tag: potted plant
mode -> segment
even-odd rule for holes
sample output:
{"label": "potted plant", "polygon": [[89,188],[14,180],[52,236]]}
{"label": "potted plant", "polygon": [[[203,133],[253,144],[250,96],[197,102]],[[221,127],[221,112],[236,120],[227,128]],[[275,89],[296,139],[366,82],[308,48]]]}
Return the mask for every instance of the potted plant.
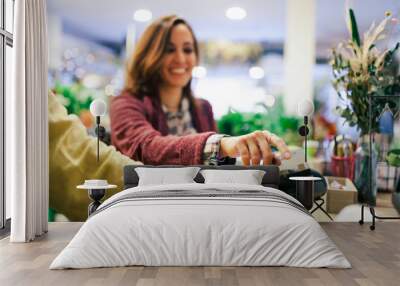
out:
{"label": "potted plant", "polygon": [[[400,93],[400,78],[397,72],[393,68],[395,54],[399,47],[399,42],[392,48],[379,48],[385,38],[387,43],[389,36],[386,30],[388,24],[392,25],[391,30],[393,29],[393,25],[397,24],[397,20],[388,11],[382,22],[377,26],[373,23],[368,31],[364,34],[363,38],[360,37],[354,11],[349,9],[349,31],[351,36],[348,42],[339,44],[337,48],[333,49],[331,64],[334,78],[333,85],[344,105],[336,108],[338,112],[350,126],[357,126],[360,133],[360,138],[356,155],[356,161],[355,182],[358,188],[360,202],[375,205],[376,197],[376,176],[377,152],[375,146],[369,151],[369,132],[379,132],[379,125],[377,119],[388,102],[384,96]],[[372,156],[373,183],[371,189],[368,184],[369,172],[369,156]],[[371,96],[382,96],[382,100],[375,100],[369,113],[369,101]],[[369,125],[370,114],[372,118],[371,129]],[[392,106],[394,102],[388,103]]]}
{"label": "potted plant", "polygon": [[273,108],[268,107],[262,103],[258,103],[257,106],[261,108],[260,112],[239,112],[231,109],[218,120],[218,129],[220,133],[236,136],[243,135],[258,130],[267,130],[283,138],[287,144],[300,145],[301,138],[298,134],[297,131],[299,127],[299,119],[293,116],[290,116],[285,113],[282,97],[280,96],[276,98],[277,99]]}

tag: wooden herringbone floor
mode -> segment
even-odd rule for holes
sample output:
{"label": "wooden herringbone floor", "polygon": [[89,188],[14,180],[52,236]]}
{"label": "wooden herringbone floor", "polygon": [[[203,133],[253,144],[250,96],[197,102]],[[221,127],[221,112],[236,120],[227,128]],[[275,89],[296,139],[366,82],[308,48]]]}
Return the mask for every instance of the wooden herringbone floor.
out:
{"label": "wooden herringbone floor", "polygon": [[131,285],[142,286],[165,285],[169,286],[188,285],[241,285],[245,286],[280,285],[378,285],[386,286],[400,285],[400,222],[378,222],[375,232],[369,231],[368,224],[361,226],[356,223],[323,223],[322,225],[332,239],[344,253],[352,264],[353,268],[348,270],[334,269],[311,269],[280,267],[132,267],[79,270],[48,270],[49,264],[68,242],[80,227],[82,223],[50,223],[49,234],[29,244],[10,244],[7,238],[0,241],[0,285],[4,286],[31,285],[66,285],[70,286],[91,285]]}

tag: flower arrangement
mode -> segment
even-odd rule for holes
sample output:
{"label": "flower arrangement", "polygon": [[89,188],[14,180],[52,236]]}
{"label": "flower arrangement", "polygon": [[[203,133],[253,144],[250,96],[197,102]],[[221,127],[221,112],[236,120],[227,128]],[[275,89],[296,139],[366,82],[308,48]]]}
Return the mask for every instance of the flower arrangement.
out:
{"label": "flower arrangement", "polygon": [[[369,96],[379,96],[392,95],[400,92],[400,81],[395,60],[395,54],[399,47],[399,42],[391,49],[379,49],[378,46],[383,40],[389,38],[385,28],[389,22],[391,26],[390,32],[397,23],[397,19],[392,17],[391,13],[387,12],[383,21],[376,27],[374,22],[361,40],[356,20],[353,10],[349,9],[349,31],[351,35],[351,39],[346,43],[340,43],[337,48],[332,50],[332,58],[331,63],[334,79],[333,84],[339,96],[345,104],[345,107],[338,106],[336,111],[352,126],[357,126],[362,136],[369,132]],[[387,101],[377,99],[372,107],[372,119],[378,118]],[[378,127],[376,120],[372,121],[371,131],[377,131]],[[389,102],[393,106],[396,102]]]}

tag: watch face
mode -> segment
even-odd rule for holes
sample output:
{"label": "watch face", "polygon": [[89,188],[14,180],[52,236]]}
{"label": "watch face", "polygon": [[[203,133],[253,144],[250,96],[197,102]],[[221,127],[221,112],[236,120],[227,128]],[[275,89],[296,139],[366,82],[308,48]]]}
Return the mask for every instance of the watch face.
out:
{"label": "watch face", "polygon": [[235,165],[237,160],[236,158],[226,157],[218,159],[218,165]]}

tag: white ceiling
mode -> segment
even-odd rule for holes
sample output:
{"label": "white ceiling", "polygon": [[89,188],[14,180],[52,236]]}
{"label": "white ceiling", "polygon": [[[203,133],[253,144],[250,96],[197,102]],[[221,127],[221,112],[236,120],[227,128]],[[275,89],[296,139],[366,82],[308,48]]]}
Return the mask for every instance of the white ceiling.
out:
{"label": "white ceiling", "polygon": [[[185,18],[191,23],[199,39],[204,40],[214,39],[267,41],[278,43],[283,43],[285,32],[285,16],[286,0],[202,0],[198,1],[182,0],[84,0],[80,1],[62,0],[48,0],[48,7],[49,13],[60,16],[68,29],[99,40],[121,43],[124,38],[127,25],[132,22],[132,15],[135,10],[141,8],[150,9],[153,13],[153,18],[169,14],[177,14]],[[390,10],[400,18],[400,0],[355,0],[351,1],[339,0],[315,0],[317,4],[316,12],[317,16],[316,25],[318,46],[328,46],[347,36],[345,20],[345,5],[350,5],[354,8],[361,31],[366,30],[373,21],[380,21],[384,16],[385,10]],[[236,22],[228,20],[224,15],[227,8],[237,5],[247,9],[247,16],[245,20]],[[139,33],[147,25],[139,22],[138,27]],[[395,36],[400,39],[399,24]]]}

